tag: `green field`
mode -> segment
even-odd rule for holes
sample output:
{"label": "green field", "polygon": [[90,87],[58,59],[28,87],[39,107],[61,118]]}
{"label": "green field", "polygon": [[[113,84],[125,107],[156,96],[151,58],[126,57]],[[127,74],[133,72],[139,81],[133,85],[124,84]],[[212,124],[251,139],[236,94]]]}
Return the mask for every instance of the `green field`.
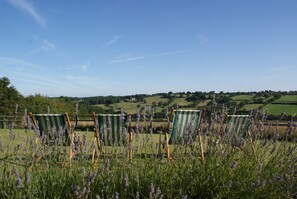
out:
{"label": "green field", "polygon": [[297,105],[292,105],[276,104],[268,104],[263,107],[264,110],[268,110],[268,114],[275,115],[281,115],[282,112],[285,111],[285,115],[289,115],[293,116],[297,114]]}
{"label": "green field", "polygon": [[257,109],[263,105],[264,104],[248,104],[244,106],[241,110],[250,111],[252,109]]}
{"label": "green field", "polygon": [[172,101],[173,102],[168,105],[170,106],[174,106],[174,107],[178,104],[180,106],[187,106],[191,104],[191,102],[186,101],[185,98],[176,98]]}
{"label": "green field", "polygon": [[279,103],[290,104],[294,103],[297,104],[297,95],[286,95],[279,98],[279,99],[273,102],[274,103]]}
{"label": "green field", "polygon": [[[107,111],[110,109],[112,109],[118,113],[122,107],[126,113],[130,114],[134,114],[145,105],[151,107],[155,101],[156,105],[153,109],[155,109],[155,113],[160,112],[164,109],[171,107],[176,107],[177,103],[180,107],[187,106],[187,109],[194,109],[201,108],[211,101],[209,99],[202,101],[195,107],[188,107],[192,105],[192,102],[189,102],[184,98],[175,97],[169,105],[165,105],[159,106],[158,102],[168,103],[168,98],[162,98],[160,95],[150,96],[145,98],[146,103],[140,102],[127,102],[123,101],[119,103],[112,104],[108,106],[102,104],[96,105]],[[274,115],[280,115],[284,110],[287,115],[293,115],[297,113],[297,105],[293,105],[293,103],[297,103],[297,95],[286,95],[270,104],[266,104],[264,109],[267,109],[269,114]],[[230,98],[238,104],[243,101],[248,100],[251,104],[246,104],[243,108],[239,109],[243,111],[248,111],[252,109],[257,109],[264,105],[262,104],[256,104],[252,102],[254,96],[246,94],[247,95],[240,95],[234,96]],[[262,99],[264,104],[267,102],[273,98],[273,96],[266,97],[268,98],[262,97],[258,97],[258,99]]]}
{"label": "green field", "polygon": [[160,102],[164,103],[168,103],[168,99],[166,98],[162,98],[161,96],[157,95],[155,96],[150,96],[145,98],[146,103],[140,102],[126,102],[122,101],[119,103],[115,103],[108,106],[101,104],[95,105],[105,110],[112,108],[117,112],[121,110],[122,107],[126,113],[130,114],[134,114],[145,105],[148,107],[152,107],[154,102],[156,103],[156,107],[155,105],[154,110],[156,112],[161,112],[163,108],[164,109],[165,109],[170,106],[174,106],[175,107],[177,103],[180,106],[187,106],[191,104],[191,102],[186,101],[185,98],[174,98],[174,100],[168,105],[160,107],[158,104]]}
{"label": "green field", "polygon": [[161,96],[157,95],[155,96],[153,96],[145,97],[146,103],[148,105],[152,105],[154,101],[157,105],[159,102],[167,103],[168,101],[168,99],[166,98],[162,98]]}
{"label": "green field", "polygon": [[235,101],[241,101],[248,100],[252,100],[253,96],[254,95],[236,95],[238,96],[233,96],[231,99]]}

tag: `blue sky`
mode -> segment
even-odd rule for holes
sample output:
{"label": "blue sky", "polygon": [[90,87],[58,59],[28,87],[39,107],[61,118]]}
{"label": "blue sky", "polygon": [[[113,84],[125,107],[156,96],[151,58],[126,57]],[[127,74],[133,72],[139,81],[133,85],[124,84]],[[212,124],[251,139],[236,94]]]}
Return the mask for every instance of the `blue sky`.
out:
{"label": "blue sky", "polygon": [[125,95],[143,93],[149,94],[161,92],[198,91],[226,91],[297,90],[297,1],[293,0],[211,0],[207,1],[197,0],[104,0],[62,0],[39,1],[35,0],[1,0],[0,5],[0,77],[7,76],[15,87],[24,95],[28,95],[38,93],[49,96],[86,96],[109,95]]}

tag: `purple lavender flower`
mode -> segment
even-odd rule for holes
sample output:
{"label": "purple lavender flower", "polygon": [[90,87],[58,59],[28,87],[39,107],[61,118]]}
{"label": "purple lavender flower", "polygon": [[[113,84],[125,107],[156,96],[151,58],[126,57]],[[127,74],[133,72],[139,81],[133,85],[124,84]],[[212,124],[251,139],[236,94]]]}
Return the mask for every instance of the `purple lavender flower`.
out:
{"label": "purple lavender flower", "polygon": [[118,199],[119,199],[119,193],[117,192],[115,192],[115,197],[113,198]]}
{"label": "purple lavender flower", "polygon": [[25,175],[25,180],[28,184],[30,181],[30,175],[28,171],[27,171]]}
{"label": "purple lavender flower", "polygon": [[139,199],[140,199],[140,195],[138,190],[136,193],[136,197],[134,198]]}
{"label": "purple lavender flower", "polygon": [[125,182],[125,187],[128,187],[129,185],[129,180],[128,173],[126,173],[125,176],[124,180]]}
{"label": "purple lavender flower", "polygon": [[19,172],[16,166],[17,165],[13,165],[13,169],[15,174],[18,179],[20,176]]}
{"label": "purple lavender flower", "polygon": [[18,170],[16,166],[17,165],[13,165],[13,169],[16,177],[16,187],[19,188],[23,188],[24,186],[21,178],[20,177],[19,171]]}
{"label": "purple lavender flower", "polygon": [[16,188],[23,188],[24,186],[21,178],[17,177],[16,180]]}

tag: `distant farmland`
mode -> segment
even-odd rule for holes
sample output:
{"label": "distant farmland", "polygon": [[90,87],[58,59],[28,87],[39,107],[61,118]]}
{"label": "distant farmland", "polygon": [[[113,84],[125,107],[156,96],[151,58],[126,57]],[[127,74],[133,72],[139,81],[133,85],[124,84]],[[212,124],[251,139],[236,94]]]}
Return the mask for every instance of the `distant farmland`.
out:
{"label": "distant farmland", "polygon": [[[148,107],[154,107],[155,113],[160,113],[172,107],[178,107],[182,109],[200,109],[204,107],[210,107],[212,102],[211,96],[207,95],[205,99],[189,100],[193,94],[183,95],[174,94],[170,97],[166,97],[159,95],[146,96],[143,101],[135,101],[123,100],[117,103],[107,105],[103,104],[94,105],[101,108],[107,112],[111,110],[118,112],[123,108],[128,114],[135,114],[139,110],[145,106]],[[229,100],[224,103],[229,105],[229,111],[233,110],[233,107],[236,106],[238,111],[248,113],[252,109],[258,109],[261,111],[267,111],[269,115],[278,116],[284,113],[287,115],[295,116],[297,113],[297,95],[284,95],[277,98],[271,95],[265,96],[258,96],[254,94],[241,94],[230,96],[227,93],[223,96]]]}

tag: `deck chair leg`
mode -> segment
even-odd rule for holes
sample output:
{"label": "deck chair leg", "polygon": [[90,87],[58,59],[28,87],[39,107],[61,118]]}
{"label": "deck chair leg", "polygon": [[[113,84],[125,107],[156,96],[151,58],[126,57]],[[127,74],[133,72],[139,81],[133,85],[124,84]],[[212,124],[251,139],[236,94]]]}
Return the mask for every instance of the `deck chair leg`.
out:
{"label": "deck chair leg", "polygon": [[36,160],[31,163],[29,167],[29,170],[31,170],[31,169],[34,165],[35,164],[39,162],[42,158],[44,156],[44,152],[42,151],[40,155],[38,156]]}
{"label": "deck chair leg", "polygon": [[95,143],[96,145],[96,139],[98,138],[94,137],[93,144],[92,157],[92,163],[94,163],[95,156],[96,148]]}
{"label": "deck chair leg", "polygon": [[132,147],[133,135],[131,130],[129,133],[129,160],[131,164],[132,162]]}
{"label": "deck chair leg", "polygon": [[72,131],[70,141],[70,148],[69,161],[71,161],[73,156],[74,156],[73,149],[72,149],[74,141],[74,134]]}
{"label": "deck chair leg", "polygon": [[161,157],[162,143],[162,135],[160,132],[159,141],[159,146],[158,153]]}
{"label": "deck chair leg", "polygon": [[204,163],[205,160],[204,155],[204,150],[202,136],[200,131],[198,132],[199,136],[200,149],[201,155],[201,159]]}
{"label": "deck chair leg", "polygon": [[168,134],[166,131],[165,136],[165,147],[166,153],[168,160],[171,160],[170,152],[169,148],[168,139]]}
{"label": "deck chair leg", "polygon": [[[100,156],[100,146],[99,139],[96,137],[94,137],[93,143],[92,158],[92,163],[96,162],[95,161],[95,156],[97,150],[98,156]],[[97,148],[96,150],[96,146],[97,144]]]}

